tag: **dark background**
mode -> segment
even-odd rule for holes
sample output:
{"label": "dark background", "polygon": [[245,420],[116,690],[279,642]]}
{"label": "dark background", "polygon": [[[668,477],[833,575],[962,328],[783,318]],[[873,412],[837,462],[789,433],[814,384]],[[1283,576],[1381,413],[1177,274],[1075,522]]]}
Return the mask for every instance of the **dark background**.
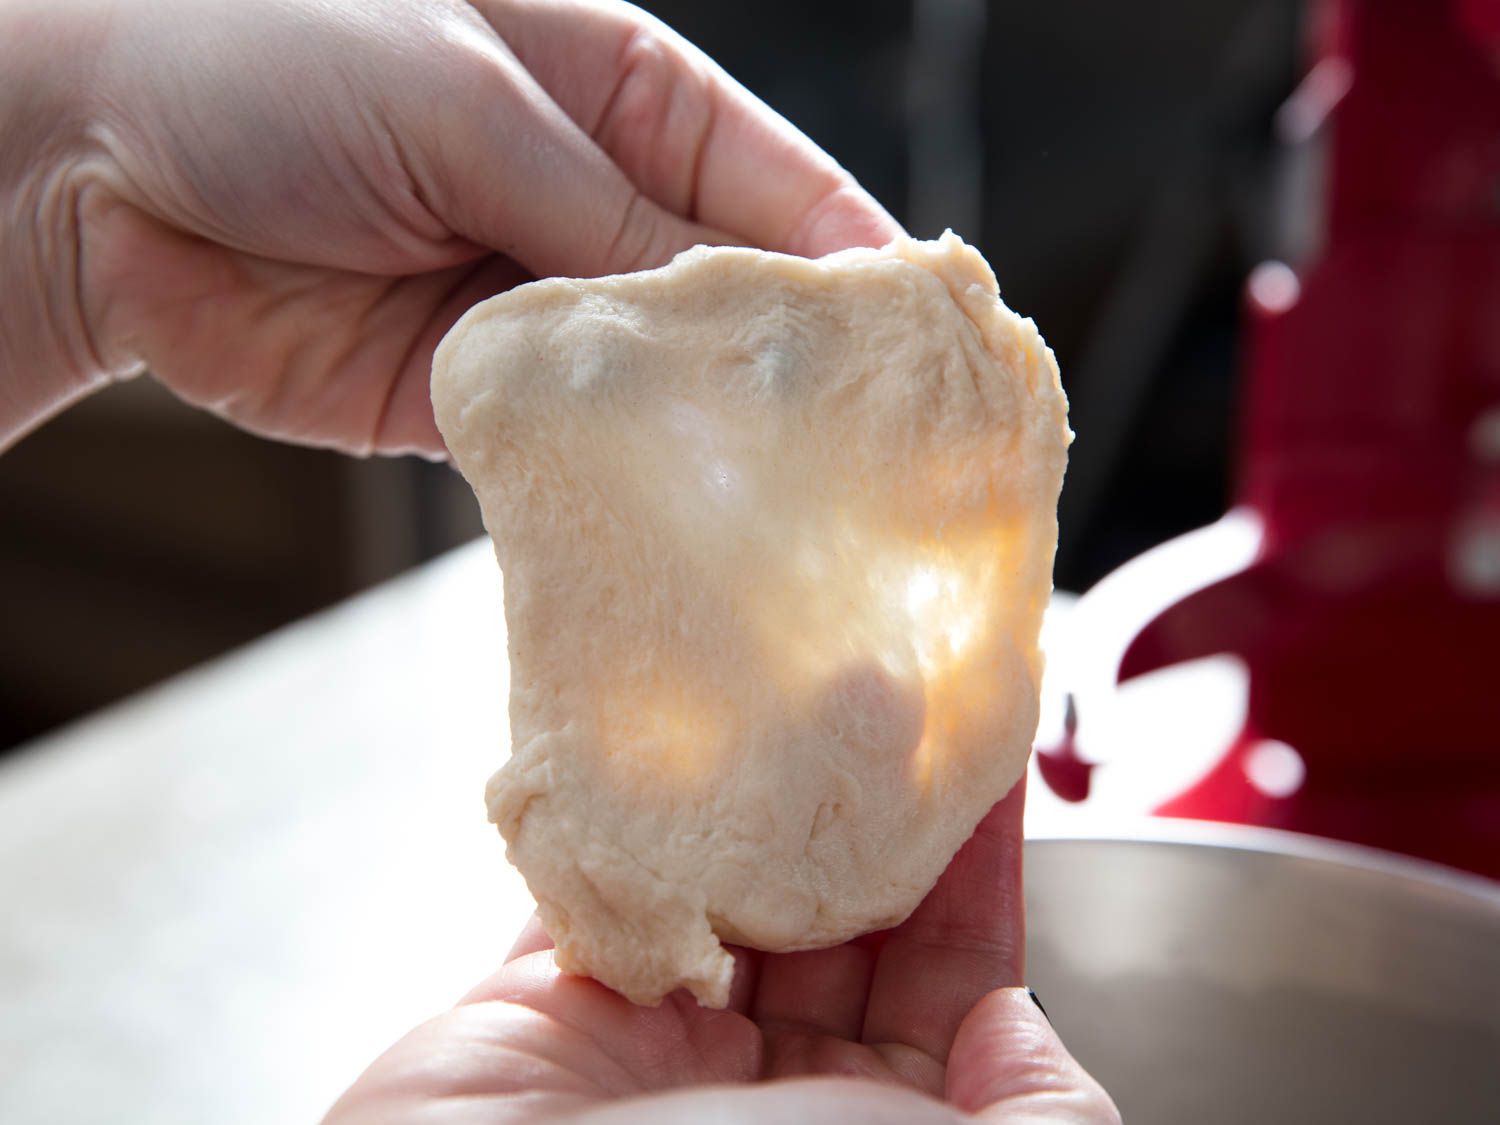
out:
{"label": "dark background", "polygon": [[[647,5],[835,155],[919,237],[951,226],[986,253],[1010,306],[1034,318],[1058,355],[1077,433],[1063,504],[1057,585],[1079,591],[1140,550],[1220,516],[1230,496],[1239,292],[1248,269],[1275,252],[1273,113],[1297,76],[1301,37],[1299,0],[1163,0],[1125,5],[1092,0],[1025,3],[1018,0],[811,0],[724,4],[666,0]],[[92,398],[0,457],[0,749],[17,743],[390,576],[478,533],[477,513],[465,486],[447,468],[411,461],[361,461],[263,442],[182,406],[146,379]]]}

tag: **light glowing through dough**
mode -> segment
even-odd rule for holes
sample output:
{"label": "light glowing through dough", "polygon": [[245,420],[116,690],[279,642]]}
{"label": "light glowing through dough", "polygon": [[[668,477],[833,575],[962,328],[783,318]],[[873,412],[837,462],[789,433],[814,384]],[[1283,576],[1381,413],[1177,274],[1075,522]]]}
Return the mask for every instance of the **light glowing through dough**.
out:
{"label": "light glowing through dough", "polygon": [[536,898],[563,970],[588,973],[639,1005],[684,988],[714,1007],[726,1005],[736,964],[725,943],[781,952],[829,947],[900,922],[916,907],[984,814],[1023,774],[1035,727],[1041,661],[1036,645],[1055,543],[1055,508],[1069,436],[1057,368],[1032,324],[1005,307],[984,259],[954,236],[811,260],[732,247],[698,247],[661,269],[600,279],[548,279],[504,293],[465,314],[434,357],[433,404],[448,447],[477,492],[505,579],[512,753],[486,791],[490,814]]}
{"label": "light glowing through dough", "polygon": [[939,593],[939,580],[936,571],[931,567],[922,567],[914,574],[908,583],[906,595],[906,604],[909,611],[914,617],[921,614]]}
{"label": "light glowing through dough", "polygon": [[924,565],[917,568],[906,582],[904,603],[909,616],[913,648],[924,679],[932,680],[961,659],[975,635],[985,608],[983,593],[955,568]]}

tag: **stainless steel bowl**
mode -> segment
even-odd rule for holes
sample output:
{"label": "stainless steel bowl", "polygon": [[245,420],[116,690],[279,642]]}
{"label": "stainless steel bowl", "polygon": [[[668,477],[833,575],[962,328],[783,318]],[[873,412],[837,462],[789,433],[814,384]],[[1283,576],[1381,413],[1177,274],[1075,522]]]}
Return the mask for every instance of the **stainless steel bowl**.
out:
{"label": "stainless steel bowl", "polygon": [[1026,855],[1030,979],[1071,1049],[1114,1095],[1127,1122],[1148,1125],[1357,1123],[1500,1122],[1500,885],[1383,853],[1277,832],[1192,823],[1148,822],[1149,837],[1029,840]]}

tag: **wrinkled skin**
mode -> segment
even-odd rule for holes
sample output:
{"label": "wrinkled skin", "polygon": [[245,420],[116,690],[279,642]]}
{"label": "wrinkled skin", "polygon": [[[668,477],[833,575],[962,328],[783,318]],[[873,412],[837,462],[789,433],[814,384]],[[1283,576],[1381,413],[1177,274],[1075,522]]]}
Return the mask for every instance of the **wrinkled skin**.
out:
{"label": "wrinkled skin", "polygon": [[533,920],[503,968],[452,1010],[417,1029],[375,1062],[331,1112],[324,1125],[419,1121],[461,1125],[527,1121],[672,1122],[858,1121],[863,1123],[1050,1122],[1098,1125],[1119,1121],[1111,1101],[1068,1053],[1022,987],[1020,833],[1023,786],[1018,786],[985,820],[916,913],[895,930],[828,950],[775,955],[741,951],[731,1005],[723,1012],[699,1007],[687,993],[674,993],[656,1009],[636,1007],[592,980],[558,973],[543,930]]}
{"label": "wrinkled skin", "polygon": [[11,1],[0,12],[0,38],[14,47],[16,68],[0,84],[0,114],[37,127],[0,132],[0,214],[8,231],[37,232],[37,245],[9,248],[5,289],[44,295],[46,308],[4,310],[6,378],[48,381],[0,397],[0,445],[103,382],[147,367],[182,397],[263,434],[353,451],[444,453],[427,397],[431,350],[460,314],[479,300],[539,275],[590,276],[656,266],[697,242],[739,242],[811,256],[857,244],[882,245],[900,229],[829,157],[668,28],[636,9],[606,0],[268,0],[224,5],[191,0],[64,0],[54,8]]}

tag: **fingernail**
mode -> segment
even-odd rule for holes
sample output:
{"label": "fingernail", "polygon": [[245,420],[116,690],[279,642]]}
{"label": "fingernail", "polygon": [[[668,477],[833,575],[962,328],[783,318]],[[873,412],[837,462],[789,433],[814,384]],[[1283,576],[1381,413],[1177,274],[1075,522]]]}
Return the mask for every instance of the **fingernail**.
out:
{"label": "fingernail", "polygon": [[1030,998],[1035,1005],[1042,1013],[1050,1025],[1051,1023],[1050,1017],[1035,991],[1028,986],[1026,990]]}

